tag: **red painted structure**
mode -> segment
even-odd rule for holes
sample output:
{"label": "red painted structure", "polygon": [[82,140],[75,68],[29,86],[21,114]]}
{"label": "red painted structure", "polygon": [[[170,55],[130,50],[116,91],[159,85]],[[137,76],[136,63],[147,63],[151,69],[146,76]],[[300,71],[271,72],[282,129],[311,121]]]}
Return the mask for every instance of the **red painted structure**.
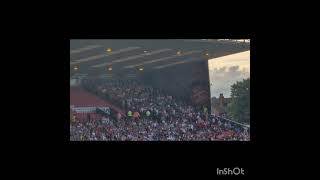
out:
{"label": "red painted structure", "polygon": [[[78,87],[70,87],[70,106],[72,106],[76,108],[95,107],[109,107],[113,110],[120,113],[123,116],[125,116],[125,112],[119,108],[113,105],[107,101],[102,99]],[[88,115],[94,119],[98,118],[102,118],[100,116],[95,113],[77,113],[73,112],[71,113],[75,114],[77,118],[86,118]]]}

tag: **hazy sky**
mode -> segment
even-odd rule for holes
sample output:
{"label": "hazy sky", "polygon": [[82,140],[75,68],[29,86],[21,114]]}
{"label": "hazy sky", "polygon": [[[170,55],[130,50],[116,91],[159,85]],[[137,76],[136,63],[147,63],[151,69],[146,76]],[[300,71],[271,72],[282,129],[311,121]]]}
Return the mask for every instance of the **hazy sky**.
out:
{"label": "hazy sky", "polygon": [[247,51],[235,54],[221,57],[209,60],[209,69],[211,88],[211,97],[216,96],[214,97],[218,97],[220,93],[224,93],[224,97],[230,97],[231,93],[231,88],[230,90],[231,85],[235,83],[236,81],[240,81],[243,79],[250,77],[250,51]]}

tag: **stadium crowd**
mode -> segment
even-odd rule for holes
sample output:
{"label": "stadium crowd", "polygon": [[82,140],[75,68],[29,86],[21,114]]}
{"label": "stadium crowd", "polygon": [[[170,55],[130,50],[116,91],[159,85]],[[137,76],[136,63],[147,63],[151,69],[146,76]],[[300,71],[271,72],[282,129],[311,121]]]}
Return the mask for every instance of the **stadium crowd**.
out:
{"label": "stadium crowd", "polygon": [[70,140],[109,140],[117,141],[121,140],[140,141],[196,141],[219,140],[225,140],[248,141],[250,138],[249,130],[238,125],[222,119],[208,115],[207,107],[196,108],[181,100],[173,97],[158,89],[144,85],[140,82],[133,80],[120,80],[90,81],[88,80],[83,83],[83,87],[89,91],[99,96],[108,100],[122,108],[126,112],[126,116],[121,116],[120,113],[116,114],[104,115],[97,119],[89,118],[78,119],[70,122]]}

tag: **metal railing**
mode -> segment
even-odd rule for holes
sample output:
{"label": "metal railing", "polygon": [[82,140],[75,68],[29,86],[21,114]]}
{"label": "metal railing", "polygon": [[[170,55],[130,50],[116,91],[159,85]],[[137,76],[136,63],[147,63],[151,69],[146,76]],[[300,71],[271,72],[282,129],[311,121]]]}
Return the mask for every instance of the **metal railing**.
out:
{"label": "metal railing", "polygon": [[237,122],[230,119],[227,119],[227,118],[215,115],[212,114],[211,116],[219,120],[222,120],[234,123],[235,124],[239,125],[243,127],[250,128],[250,125]]}

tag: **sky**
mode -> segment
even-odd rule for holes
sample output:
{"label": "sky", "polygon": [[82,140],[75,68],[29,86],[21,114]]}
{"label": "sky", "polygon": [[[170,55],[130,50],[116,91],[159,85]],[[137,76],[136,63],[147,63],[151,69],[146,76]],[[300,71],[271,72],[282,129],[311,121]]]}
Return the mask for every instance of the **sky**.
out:
{"label": "sky", "polygon": [[250,77],[250,51],[247,51],[239,53],[230,55],[212,59],[209,60],[209,67],[210,85],[211,97],[219,97],[220,93],[223,93],[224,97],[230,97],[231,93],[231,85],[238,81],[245,79]]}

